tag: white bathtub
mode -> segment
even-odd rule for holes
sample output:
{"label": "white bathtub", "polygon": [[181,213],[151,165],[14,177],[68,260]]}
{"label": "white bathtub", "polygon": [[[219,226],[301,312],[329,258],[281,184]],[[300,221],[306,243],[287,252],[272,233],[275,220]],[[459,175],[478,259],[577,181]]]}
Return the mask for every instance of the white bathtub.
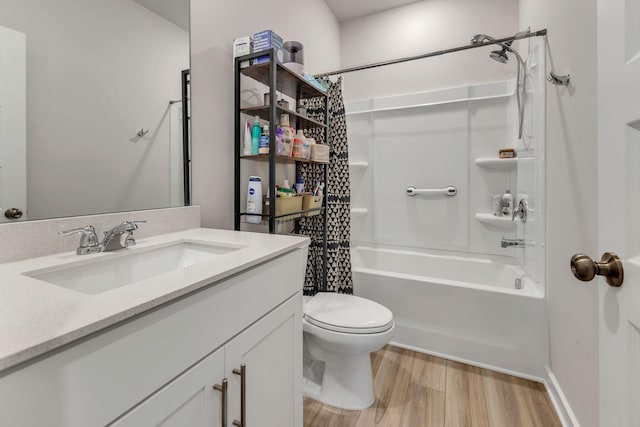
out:
{"label": "white bathtub", "polygon": [[[526,276],[515,262],[505,257],[475,257],[471,255],[440,255],[408,250],[361,247],[352,248],[352,259],[355,294],[379,302],[392,310],[396,324],[396,332],[392,344],[507,373],[538,380],[543,378],[547,350],[544,293],[541,286]],[[516,289],[516,279],[521,279],[522,289]]]}

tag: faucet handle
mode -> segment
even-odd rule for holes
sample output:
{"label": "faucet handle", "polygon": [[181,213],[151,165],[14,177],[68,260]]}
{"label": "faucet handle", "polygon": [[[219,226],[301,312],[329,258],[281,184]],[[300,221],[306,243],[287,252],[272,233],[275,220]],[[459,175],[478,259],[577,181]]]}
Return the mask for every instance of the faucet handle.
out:
{"label": "faucet handle", "polygon": [[140,227],[138,227],[139,224],[143,224],[147,222],[146,220],[138,220],[136,221],[125,221],[124,220],[123,225],[125,225],[127,229],[127,231],[131,231],[136,230]]}
{"label": "faucet handle", "polygon": [[79,245],[76,252],[79,255],[90,253],[99,247],[98,238],[95,229],[92,225],[88,225],[84,227],[60,231],[58,234],[61,236],[67,236],[80,233],[82,234]]}
{"label": "faucet handle", "polygon": [[82,238],[86,237],[90,239],[92,235],[96,236],[96,232],[95,229],[92,225],[88,225],[84,227],[83,227],[65,230],[59,232],[57,233],[61,236],[67,236],[75,234],[82,233],[83,234]]}
{"label": "faucet handle", "polygon": [[135,239],[132,232],[138,229],[138,224],[143,224],[147,221],[125,221],[122,223],[125,229],[126,235],[124,242],[124,246],[127,247],[133,246],[136,244]]}
{"label": "faucet handle", "polygon": [[134,246],[136,243],[135,239],[133,235],[133,231],[129,230],[131,231],[127,231],[126,234],[124,246],[128,248],[129,247]]}

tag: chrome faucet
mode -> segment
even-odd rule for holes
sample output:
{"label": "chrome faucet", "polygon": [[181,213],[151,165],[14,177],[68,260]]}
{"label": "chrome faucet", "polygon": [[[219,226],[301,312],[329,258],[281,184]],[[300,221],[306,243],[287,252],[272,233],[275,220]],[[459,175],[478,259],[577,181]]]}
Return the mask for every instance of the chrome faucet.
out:
{"label": "chrome faucet", "polygon": [[[103,240],[99,241],[94,227],[90,225],[84,227],[62,231],[57,234],[63,236],[67,236],[75,234],[82,234],[79,245],[76,251],[77,255],[83,255],[119,249],[135,245],[135,240],[132,233],[139,228],[138,225],[147,221],[124,221],[105,233]],[[121,239],[125,233],[124,244]]]}
{"label": "chrome faucet", "polygon": [[515,247],[525,247],[526,245],[525,240],[523,239],[508,239],[503,237],[501,241],[501,246],[502,248]]}
{"label": "chrome faucet", "polygon": [[[147,222],[145,221],[124,221],[120,224],[119,224],[108,231],[104,232],[104,237],[100,245],[102,247],[102,251],[109,251],[129,247],[135,245],[135,240],[132,233],[139,228],[138,225]],[[123,245],[122,237],[126,232],[126,236]]]}

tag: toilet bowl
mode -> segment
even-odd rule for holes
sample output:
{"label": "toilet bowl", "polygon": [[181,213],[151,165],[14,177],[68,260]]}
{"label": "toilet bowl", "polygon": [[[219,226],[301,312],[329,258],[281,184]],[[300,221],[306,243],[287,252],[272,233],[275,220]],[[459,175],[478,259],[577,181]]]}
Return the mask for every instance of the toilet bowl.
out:
{"label": "toilet bowl", "polygon": [[306,297],[303,310],[304,359],[303,368],[304,380],[303,389],[304,395],[324,403],[340,408],[357,410],[367,408],[374,402],[373,377],[371,367],[370,353],[380,349],[391,340],[394,330],[393,316],[390,310],[375,302],[357,296],[333,293],[319,293],[313,297]]}

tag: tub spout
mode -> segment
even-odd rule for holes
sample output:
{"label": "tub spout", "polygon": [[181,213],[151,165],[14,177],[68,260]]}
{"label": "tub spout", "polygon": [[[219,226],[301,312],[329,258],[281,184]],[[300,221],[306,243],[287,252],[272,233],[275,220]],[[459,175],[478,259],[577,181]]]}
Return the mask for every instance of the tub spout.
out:
{"label": "tub spout", "polygon": [[526,245],[524,239],[508,239],[503,237],[501,241],[501,246],[502,248],[513,247],[525,247]]}

